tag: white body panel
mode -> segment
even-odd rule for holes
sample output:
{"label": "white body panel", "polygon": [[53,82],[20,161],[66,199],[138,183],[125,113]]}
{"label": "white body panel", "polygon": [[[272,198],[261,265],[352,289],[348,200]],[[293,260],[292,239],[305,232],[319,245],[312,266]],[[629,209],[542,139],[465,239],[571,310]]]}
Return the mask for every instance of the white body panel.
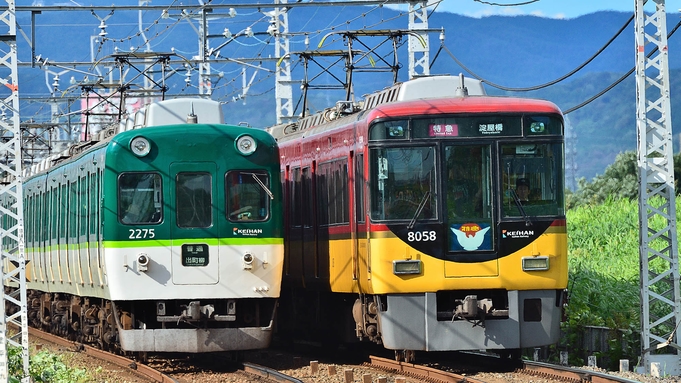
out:
{"label": "white body panel", "polygon": [[[119,248],[109,248],[104,251],[104,268],[99,267],[97,257],[90,255],[85,250],[77,251],[61,252],[61,260],[58,250],[54,249],[48,254],[32,259],[29,267],[36,270],[29,283],[29,288],[52,292],[64,292],[77,295],[98,297],[115,301],[134,300],[215,298],[219,299],[279,297],[281,286],[281,275],[283,267],[283,245],[256,245],[243,247],[221,246],[219,250],[220,258],[212,257],[217,248],[211,247],[211,261],[207,267],[183,267],[179,261],[174,262],[172,258],[179,258],[179,247],[174,249],[174,257],[168,248],[159,247]],[[150,259],[146,271],[141,271],[137,259],[143,252]],[[249,252],[255,257],[249,269],[244,265],[243,256],[244,252]],[[41,262],[45,262],[55,271],[54,280],[50,275],[50,271],[41,266]],[[172,274],[181,274],[186,275],[178,284]],[[212,273],[217,279],[201,277]],[[193,278],[192,284],[189,278]]]}
{"label": "white body panel", "polygon": [[[111,300],[186,299],[213,299],[279,297],[281,286],[281,275],[283,267],[283,245],[258,245],[248,247],[254,259],[250,269],[244,268],[242,247],[220,246],[219,250],[213,246],[210,248],[211,258],[208,267],[183,267],[179,261],[180,248],[169,249],[160,247],[146,248],[106,248],[106,267]],[[142,252],[150,259],[146,271],[141,271],[137,259]],[[217,250],[220,260],[215,260],[213,256]],[[186,274],[184,278],[176,279],[177,274]],[[194,282],[189,284],[190,278],[194,278]]]}

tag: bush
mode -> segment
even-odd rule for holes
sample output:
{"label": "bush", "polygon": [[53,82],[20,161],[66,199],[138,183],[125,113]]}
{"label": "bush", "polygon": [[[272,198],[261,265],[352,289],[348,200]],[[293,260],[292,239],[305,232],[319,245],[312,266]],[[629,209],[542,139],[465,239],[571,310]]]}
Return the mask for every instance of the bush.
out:
{"label": "bush", "polygon": [[[84,369],[76,369],[68,367],[62,360],[61,356],[43,350],[30,357],[29,366],[29,373],[32,382],[43,383],[77,383],[90,381],[90,377]],[[18,347],[10,347],[8,349],[8,368],[10,377],[9,382],[14,383],[19,383],[23,377],[23,372],[22,349]]]}

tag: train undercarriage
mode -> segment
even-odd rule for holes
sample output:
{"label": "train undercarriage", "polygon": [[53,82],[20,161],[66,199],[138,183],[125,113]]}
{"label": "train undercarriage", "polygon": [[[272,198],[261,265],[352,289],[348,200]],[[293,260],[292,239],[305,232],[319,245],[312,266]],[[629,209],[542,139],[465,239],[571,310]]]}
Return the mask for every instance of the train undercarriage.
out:
{"label": "train undercarriage", "polygon": [[[210,300],[120,301],[116,302],[99,298],[81,297],[63,293],[48,293],[28,289],[27,296],[28,303],[27,310],[29,325],[66,339],[118,354],[133,356],[139,359],[146,359],[148,353],[176,352],[181,353],[222,352],[236,352],[248,349],[268,347],[271,339],[272,326],[277,304],[275,299]],[[215,339],[212,344],[205,339]]]}
{"label": "train undercarriage", "polygon": [[[508,299],[505,290],[485,290],[483,291],[445,291],[436,293],[437,309],[437,321],[466,321],[473,327],[478,326],[484,328],[487,320],[502,319],[509,319]],[[383,332],[381,328],[380,311],[387,311],[387,296],[381,295],[362,295],[356,299],[352,309],[352,314],[356,325],[355,329],[358,339],[365,339],[378,344],[383,344],[382,336]],[[416,358],[416,350],[395,350],[395,357],[396,361],[414,362]],[[506,350],[500,353],[506,355],[516,355],[520,352],[516,348],[513,352]]]}

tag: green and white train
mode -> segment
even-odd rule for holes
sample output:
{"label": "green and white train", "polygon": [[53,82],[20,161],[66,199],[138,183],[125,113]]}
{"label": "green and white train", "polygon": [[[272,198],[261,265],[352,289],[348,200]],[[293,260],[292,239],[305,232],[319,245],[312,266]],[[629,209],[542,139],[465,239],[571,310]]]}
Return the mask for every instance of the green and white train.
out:
{"label": "green and white train", "polygon": [[282,214],[278,148],[273,138],[262,130],[224,124],[219,103],[201,99],[176,99],[150,104],[121,127],[98,133],[98,138],[71,148],[69,153],[51,157],[25,171],[24,184],[25,249],[29,296],[28,314],[31,325],[102,349],[139,353],[172,352],[193,353],[246,350],[270,346],[283,266]]}

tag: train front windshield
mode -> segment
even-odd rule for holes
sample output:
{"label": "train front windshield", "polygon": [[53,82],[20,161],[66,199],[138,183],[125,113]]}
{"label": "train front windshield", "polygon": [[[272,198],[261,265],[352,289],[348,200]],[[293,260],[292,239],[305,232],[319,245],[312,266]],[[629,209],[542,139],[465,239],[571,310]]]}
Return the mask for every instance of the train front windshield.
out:
{"label": "train front windshield", "polygon": [[448,233],[476,229],[490,232],[476,250],[487,251],[494,249],[493,225],[501,220],[525,220],[564,215],[564,175],[562,122],[560,118],[551,116],[477,116],[466,117],[429,118],[381,122],[373,125],[370,131],[370,183],[371,219],[377,222],[414,224],[443,222],[449,228]]}

